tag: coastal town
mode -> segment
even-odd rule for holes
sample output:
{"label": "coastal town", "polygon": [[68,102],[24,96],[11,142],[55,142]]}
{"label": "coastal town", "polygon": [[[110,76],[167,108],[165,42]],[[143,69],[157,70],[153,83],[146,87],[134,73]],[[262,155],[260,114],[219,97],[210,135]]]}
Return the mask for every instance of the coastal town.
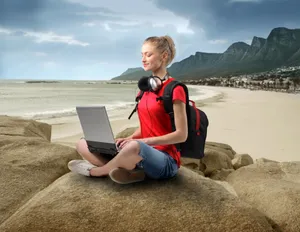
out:
{"label": "coastal town", "polygon": [[293,93],[300,93],[300,66],[293,66],[289,67],[283,67],[268,71],[264,72],[249,74],[237,75],[233,75],[218,77],[213,77],[203,78],[196,80],[186,80],[182,81],[186,84],[195,85],[220,86],[227,87],[243,88],[253,90],[262,90],[277,91]]}

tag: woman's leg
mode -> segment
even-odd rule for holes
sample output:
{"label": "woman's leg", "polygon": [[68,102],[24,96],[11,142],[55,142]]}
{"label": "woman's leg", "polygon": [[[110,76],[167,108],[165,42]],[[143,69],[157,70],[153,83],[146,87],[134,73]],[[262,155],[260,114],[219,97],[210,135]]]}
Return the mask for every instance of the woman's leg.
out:
{"label": "woman's leg", "polygon": [[139,163],[142,159],[141,155],[140,157],[139,155],[140,149],[139,143],[136,141],[131,141],[123,148],[122,148],[120,152],[111,160],[104,165],[104,166],[93,168],[90,171],[90,175],[93,176],[103,176],[108,175],[110,171],[116,168],[123,168],[129,170],[131,170],[135,168],[137,163]]}
{"label": "woman's leg", "polygon": [[140,146],[140,150],[139,155],[143,158],[136,166],[141,169],[134,170],[136,171],[127,170],[123,168],[116,168],[110,171],[109,175],[112,180],[117,183],[122,184],[128,184],[136,182],[143,181],[146,176],[152,179],[167,179],[173,177],[177,174],[178,168],[176,161],[168,154],[164,152],[158,150],[142,142],[138,141]]}
{"label": "woman's leg", "polygon": [[139,154],[143,159],[139,164],[138,162],[137,167],[142,168],[145,172],[147,176],[153,179],[167,179],[173,177],[177,174],[178,170],[178,166],[176,161],[168,154],[165,152],[163,152],[152,147],[142,142],[139,142],[140,146],[140,154]]}
{"label": "woman's leg", "polygon": [[128,170],[133,170],[137,166],[140,168],[142,168],[147,176],[154,179],[160,179],[169,178],[175,176],[178,170],[178,167],[176,162],[172,157],[167,154],[152,147],[142,142],[138,141],[130,141],[120,152],[120,153],[105,165],[101,167],[91,169],[89,173],[93,176],[101,176],[109,174],[113,170],[117,168],[122,168]]}
{"label": "woman's leg", "polygon": [[101,154],[94,154],[89,151],[86,140],[83,138],[77,142],[76,147],[77,152],[82,156],[82,158],[88,161],[92,164],[96,166],[100,167],[106,164],[109,160],[106,158],[101,156]]}

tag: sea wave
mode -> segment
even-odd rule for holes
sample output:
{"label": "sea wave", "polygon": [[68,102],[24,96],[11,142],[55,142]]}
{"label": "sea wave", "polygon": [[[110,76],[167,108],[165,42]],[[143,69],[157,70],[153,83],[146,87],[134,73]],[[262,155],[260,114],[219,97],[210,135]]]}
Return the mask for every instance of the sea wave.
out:
{"label": "sea wave", "polygon": [[[22,116],[25,118],[37,120],[53,118],[67,117],[71,116],[75,116],[77,115],[76,108],[77,107],[73,108],[68,108],[56,110],[41,111],[35,112],[26,113]],[[101,105],[101,106],[105,106],[108,113],[109,114],[110,114],[114,111],[118,110],[126,109],[130,107],[134,107],[135,103],[123,102],[117,102],[113,104],[101,104]],[[85,104],[85,106],[99,106],[100,104],[89,104]]]}

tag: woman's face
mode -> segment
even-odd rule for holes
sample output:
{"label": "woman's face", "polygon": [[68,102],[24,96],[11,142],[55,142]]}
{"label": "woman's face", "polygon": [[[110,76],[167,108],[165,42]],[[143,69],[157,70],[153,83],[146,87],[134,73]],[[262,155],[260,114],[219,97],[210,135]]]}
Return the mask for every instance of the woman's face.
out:
{"label": "woman's face", "polygon": [[145,71],[155,71],[159,69],[163,64],[162,54],[156,49],[155,45],[149,42],[147,42],[143,44],[142,49],[142,61],[143,67]]}

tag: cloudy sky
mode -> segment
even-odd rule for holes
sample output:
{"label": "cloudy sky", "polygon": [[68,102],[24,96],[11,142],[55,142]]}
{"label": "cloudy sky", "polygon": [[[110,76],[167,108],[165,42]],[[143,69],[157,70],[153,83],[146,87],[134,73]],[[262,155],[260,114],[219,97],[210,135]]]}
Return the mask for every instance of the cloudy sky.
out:
{"label": "cloudy sky", "polygon": [[197,51],[208,52],[224,52],[233,42],[240,41],[250,43],[254,35],[266,38],[274,27],[300,28],[300,18],[299,14],[300,0],[125,0],[0,0],[0,78],[35,79],[78,79],[99,80],[110,79],[120,74],[130,67],[141,67],[141,47],[143,40],[149,36],[158,35],[170,35],[175,41],[177,54],[173,62],[179,61],[193,54]]}

